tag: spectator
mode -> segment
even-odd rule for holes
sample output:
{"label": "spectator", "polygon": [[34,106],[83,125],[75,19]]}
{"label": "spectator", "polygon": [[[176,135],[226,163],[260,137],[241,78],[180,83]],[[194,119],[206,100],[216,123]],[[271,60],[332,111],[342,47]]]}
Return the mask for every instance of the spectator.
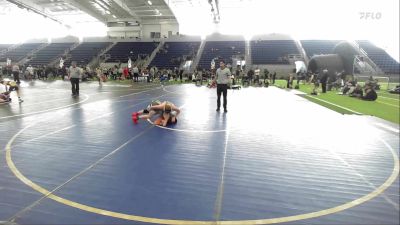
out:
{"label": "spectator", "polygon": [[377,98],[377,94],[373,88],[372,85],[368,84],[365,85],[365,91],[364,89],[365,95],[361,96],[362,101],[363,100],[370,101],[375,101]]}
{"label": "spectator", "polygon": [[322,93],[326,93],[327,82],[328,78],[328,70],[326,69],[325,68],[322,72],[322,73],[319,80],[320,80],[321,85],[322,89]]}
{"label": "spectator", "polygon": [[17,84],[20,84],[20,79],[19,77],[20,69],[18,65],[19,64],[14,64],[12,67],[12,72],[14,80]]}
{"label": "spectator", "polygon": [[28,77],[26,77],[30,80],[32,80],[33,77],[34,79],[34,69],[30,64],[26,69],[28,73]]}
{"label": "spectator", "polygon": [[220,99],[222,93],[223,95],[223,104],[225,114],[227,111],[227,89],[231,79],[231,73],[229,69],[225,67],[225,63],[222,59],[220,62],[220,68],[218,68],[216,72],[216,76],[215,80],[217,84],[217,107],[216,111],[220,111],[220,104],[221,106]]}
{"label": "spectator", "polygon": [[349,93],[349,96],[352,97],[356,97],[361,98],[363,95],[363,91],[361,85],[357,84],[351,91],[351,93]]}
{"label": "spectator", "polygon": [[133,69],[132,70],[134,78],[134,82],[138,82],[139,72],[139,70],[137,66],[138,65],[134,65]]}
{"label": "spectator", "polygon": [[275,70],[274,73],[272,75],[272,82],[270,83],[275,84],[276,74]]}
{"label": "spectator", "polygon": [[261,70],[257,67],[254,72],[255,73],[255,77],[254,82],[258,84],[259,82]]}
{"label": "spectator", "polygon": [[287,86],[285,87],[292,89],[293,87],[293,76],[291,73],[287,79]]}
{"label": "spectator", "polygon": [[252,81],[255,73],[254,70],[250,69],[247,74],[247,78],[249,82],[250,85]]}
{"label": "spectator", "polygon": [[69,69],[69,73],[68,77],[70,80],[72,86],[71,91],[72,89],[72,97],[79,96],[79,80],[82,76],[82,70],[78,67],[77,66],[75,61],[73,61]]}

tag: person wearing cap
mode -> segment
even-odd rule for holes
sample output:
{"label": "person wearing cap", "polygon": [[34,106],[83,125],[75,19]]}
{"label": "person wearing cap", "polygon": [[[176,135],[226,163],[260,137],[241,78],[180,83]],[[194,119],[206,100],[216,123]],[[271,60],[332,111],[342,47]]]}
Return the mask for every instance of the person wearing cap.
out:
{"label": "person wearing cap", "polygon": [[225,66],[225,64],[224,60],[220,60],[220,68],[217,69],[216,74],[215,80],[214,80],[217,84],[217,107],[216,111],[220,111],[220,107],[221,103],[220,98],[221,98],[221,94],[223,94],[223,104],[225,114],[227,111],[227,94],[228,84],[230,83],[231,79],[231,73],[229,69]]}
{"label": "person wearing cap", "polygon": [[81,68],[77,67],[76,63],[74,60],[71,64],[71,65],[68,72],[68,77],[70,80],[72,86],[71,91],[72,89],[72,96],[79,96],[79,79],[80,79],[82,75],[82,71]]}
{"label": "person wearing cap", "polygon": [[151,119],[154,115],[163,113],[161,109],[153,110],[151,108],[152,106],[156,106],[161,104],[161,101],[157,100],[155,100],[151,102],[146,108],[132,114],[132,119],[135,125],[136,124],[137,124],[139,119],[148,120],[146,119]]}
{"label": "person wearing cap", "polygon": [[20,94],[19,87],[15,81],[10,81],[0,80],[0,84],[3,84],[5,86],[6,92],[10,93],[10,92],[15,90],[17,94],[20,104],[21,102],[22,104],[23,100],[20,96]]}
{"label": "person wearing cap", "polygon": [[154,122],[155,125],[164,126],[164,127],[170,124],[176,124],[177,122],[177,117],[180,113],[180,109],[173,104],[173,103],[166,101],[164,101],[164,102],[158,105],[150,107],[151,110],[161,110],[162,112],[159,118],[157,118]]}

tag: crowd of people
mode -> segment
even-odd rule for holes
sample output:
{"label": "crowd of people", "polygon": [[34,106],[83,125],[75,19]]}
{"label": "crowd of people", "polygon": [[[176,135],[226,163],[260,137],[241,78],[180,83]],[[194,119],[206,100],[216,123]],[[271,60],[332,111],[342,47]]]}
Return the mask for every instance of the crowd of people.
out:
{"label": "crowd of people", "polygon": [[[259,67],[251,68],[246,71],[245,67],[237,66],[234,71],[230,64],[225,64],[225,60],[217,59],[221,63],[218,69],[214,68],[208,69],[198,68],[190,75],[182,69],[160,69],[156,67],[140,67],[135,64],[129,68],[126,66],[116,65],[110,68],[103,68],[99,67],[93,71],[88,67],[79,67],[76,62],[72,62],[70,67],[55,68],[47,67],[39,67],[35,68],[30,65],[26,66],[15,64],[1,69],[0,78],[0,84],[6,85],[6,92],[2,93],[0,97],[2,103],[11,101],[10,94],[13,90],[16,92],[20,102],[23,101],[20,95],[19,88],[20,78],[28,80],[37,79],[47,79],[50,77],[59,77],[64,80],[69,80],[71,83],[71,96],[79,96],[79,82],[87,80],[98,80],[100,85],[108,80],[130,80],[133,82],[150,82],[157,81],[164,83],[172,80],[184,82],[185,81],[194,82],[198,85],[203,85],[204,81],[208,87],[217,87],[218,99],[217,107],[219,112],[221,94],[224,98],[224,111],[227,111],[226,106],[226,90],[239,83],[244,86],[247,85],[267,86],[274,84],[277,77],[276,71],[270,72],[265,67],[262,71]],[[307,72],[292,73],[287,76],[287,83],[286,88],[299,88],[300,81],[306,83],[313,84],[313,91],[309,94],[318,95],[317,91],[321,86],[321,93],[325,93],[334,89],[339,90],[341,94],[366,100],[373,101],[378,97],[376,92],[380,87],[378,82],[371,77],[364,83],[359,83],[352,76],[348,76],[343,72],[336,72],[334,76],[328,74],[329,70],[325,69],[320,72],[313,73]],[[14,82],[4,81],[1,77],[2,74],[12,75]],[[296,85],[293,84],[296,79],[297,81]],[[225,76],[229,73],[229,77]]]}
{"label": "crowd of people", "polygon": [[321,85],[322,93],[325,93],[334,89],[341,95],[346,95],[368,101],[375,101],[378,96],[375,90],[379,90],[380,88],[378,81],[371,76],[366,82],[359,82],[352,76],[346,76],[344,71],[337,73],[333,76],[329,76],[327,68],[320,73],[315,73],[311,75],[309,82],[314,84],[313,92],[312,90],[311,95],[318,95],[317,90]]}

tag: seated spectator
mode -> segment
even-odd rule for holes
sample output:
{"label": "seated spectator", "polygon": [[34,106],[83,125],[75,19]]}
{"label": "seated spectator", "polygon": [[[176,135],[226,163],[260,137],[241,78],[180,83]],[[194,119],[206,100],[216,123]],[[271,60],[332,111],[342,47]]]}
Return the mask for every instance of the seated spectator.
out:
{"label": "seated spectator", "polygon": [[357,84],[354,89],[353,88],[350,94],[349,92],[349,96],[352,97],[356,97],[361,98],[363,95],[363,91],[361,85]]}
{"label": "seated spectator", "polygon": [[400,94],[400,85],[397,85],[396,87],[390,90],[389,89],[389,93],[396,94]]}
{"label": "seated spectator", "polygon": [[373,79],[373,78],[371,75],[370,78],[364,83],[367,84],[371,85],[371,87],[375,90],[380,90],[380,84],[379,84],[377,79]]}
{"label": "seated spectator", "polygon": [[346,82],[342,90],[342,94],[345,95],[353,92],[354,89],[356,85],[356,82],[351,80],[350,80]]}
{"label": "seated spectator", "polygon": [[377,98],[377,94],[371,85],[367,84],[365,86],[365,91],[364,89],[365,95],[361,96],[362,101],[363,100],[370,101],[375,101]]}

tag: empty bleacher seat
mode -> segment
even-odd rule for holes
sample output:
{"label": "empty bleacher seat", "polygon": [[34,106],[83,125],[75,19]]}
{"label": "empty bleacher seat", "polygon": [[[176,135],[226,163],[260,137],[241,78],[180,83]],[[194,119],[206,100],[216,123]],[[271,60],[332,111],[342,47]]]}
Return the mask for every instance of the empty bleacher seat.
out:
{"label": "empty bleacher seat", "polygon": [[75,43],[51,43],[49,45],[35,53],[35,54],[32,58],[28,63],[33,66],[40,66],[49,64],[50,62],[60,56],[74,44]]}
{"label": "empty bleacher seat", "polygon": [[[198,67],[206,69],[208,69],[211,67],[211,63],[212,59],[216,58],[220,58],[224,59],[226,63],[232,63],[232,56],[235,55],[245,55],[245,42],[243,41],[207,41],[204,47],[200,60],[198,64]],[[216,65],[217,69],[220,66]]]}
{"label": "empty bleacher seat", "polygon": [[333,52],[334,47],[341,41],[335,40],[302,40],[300,41],[302,45],[302,46],[306,53],[309,58],[313,57],[315,55],[328,54],[332,54]]}
{"label": "empty bleacher seat", "polygon": [[250,42],[252,60],[253,64],[289,64],[289,57],[288,59],[289,54],[300,54],[295,43],[293,40],[255,40]]}
{"label": "empty bleacher seat", "polygon": [[180,64],[185,61],[185,56],[192,59],[196,54],[200,45],[200,42],[166,42],[160,50],[152,61],[150,67],[155,66],[159,68],[172,69],[175,67],[179,68]]}
{"label": "empty bleacher seat", "polygon": [[8,49],[11,45],[9,44],[0,44],[0,52],[1,52]]}
{"label": "empty bleacher seat", "polygon": [[363,40],[361,41],[357,41],[359,45],[367,54],[370,59],[383,71],[388,74],[398,74],[400,73],[399,68],[400,67],[399,62],[398,62],[391,57],[386,51],[376,46],[369,41]]}
{"label": "empty bleacher seat", "polygon": [[156,42],[119,42],[110,49],[106,54],[110,55],[110,58],[105,61],[108,62],[127,62],[130,57],[132,61],[135,61],[138,57],[138,55],[151,55],[151,54],[158,45],[160,43]]}
{"label": "empty bleacher seat", "polygon": [[77,64],[82,66],[87,64],[103,50],[108,47],[111,43],[112,42],[83,42],[75,48],[68,53],[70,56],[66,61],[65,59],[64,65],[69,66],[73,60],[74,61],[78,63]]}
{"label": "empty bleacher seat", "polygon": [[43,43],[25,43],[1,56],[0,57],[0,62],[4,62],[8,59],[7,58],[11,59],[12,62],[17,62],[24,58],[31,52],[36,49],[40,47]]}

